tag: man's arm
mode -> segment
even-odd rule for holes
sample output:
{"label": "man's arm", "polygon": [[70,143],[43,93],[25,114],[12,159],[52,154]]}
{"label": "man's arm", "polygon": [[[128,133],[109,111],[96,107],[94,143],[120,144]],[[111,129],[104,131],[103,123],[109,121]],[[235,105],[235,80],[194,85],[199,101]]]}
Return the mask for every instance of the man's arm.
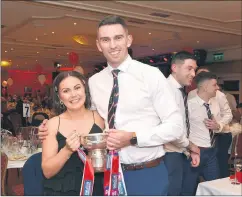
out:
{"label": "man's arm", "polygon": [[147,132],[147,130],[143,132],[136,132],[138,144],[139,148],[140,147],[156,146],[170,142],[179,139],[183,134],[183,123],[182,116],[178,107],[175,101],[174,95],[172,93],[169,85],[166,79],[163,75],[159,70],[155,70],[152,75],[146,78],[146,82],[148,86],[150,93],[150,99],[152,100],[153,106],[161,121],[160,124],[152,128]]}

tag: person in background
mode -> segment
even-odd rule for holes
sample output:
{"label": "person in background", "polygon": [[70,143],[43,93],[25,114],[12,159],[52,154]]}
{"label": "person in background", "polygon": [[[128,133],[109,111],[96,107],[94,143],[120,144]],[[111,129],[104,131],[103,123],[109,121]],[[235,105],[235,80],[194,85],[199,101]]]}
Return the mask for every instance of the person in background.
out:
{"label": "person in background", "polygon": [[190,126],[188,114],[187,99],[187,95],[185,91],[185,87],[190,85],[195,75],[196,67],[197,69],[196,59],[194,55],[186,51],[182,51],[177,53],[172,57],[171,68],[171,73],[167,79],[174,93],[177,105],[178,105],[183,116],[183,124],[184,122],[183,131],[183,135],[181,139],[172,142],[165,145],[166,152],[164,161],[168,171],[169,180],[169,184],[168,195],[173,196],[177,196],[181,195],[182,188],[183,172],[183,162],[188,158],[182,152],[191,151],[191,157],[192,161],[191,165],[194,167],[198,167],[200,160],[200,150],[198,147],[188,140],[188,138],[190,131]]}
{"label": "person in background", "polygon": [[[228,156],[227,158],[229,148],[232,140],[232,136],[231,133],[225,133],[219,133],[217,137],[216,145],[217,149],[217,155],[220,172],[220,178],[226,177],[229,176],[228,165]],[[218,103],[219,109],[219,114],[216,118],[216,120],[220,125],[220,131],[222,131],[224,126],[230,124],[232,120],[233,116],[230,108],[229,103],[224,93],[218,90],[216,92],[216,96],[210,99],[212,100],[210,101],[212,105],[217,105]],[[188,93],[188,99],[194,98],[197,94],[197,89],[195,89]],[[208,72],[210,71],[206,68],[201,68],[197,70],[197,75],[201,72]]]}
{"label": "person in background", "polygon": [[217,161],[215,145],[216,139],[216,133],[220,132],[220,124],[216,120],[216,118],[219,114],[219,107],[218,103],[212,105],[210,99],[216,96],[216,92],[219,88],[217,82],[217,76],[209,72],[201,72],[195,76],[195,80],[197,87],[197,96],[189,100],[188,101],[189,118],[191,127],[190,126],[190,131],[189,140],[200,148],[201,153],[200,156],[200,163],[199,167],[195,168],[191,168],[190,162],[186,161],[184,163],[184,175],[182,191],[182,195],[186,196],[195,195],[196,190],[197,188],[199,175],[202,175],[205,181],[210,181],[219,178],[219,170]]}
{"label": "person in background", "polygon": [[[218,138],[217,144],[218,148],[217,156],[220,170],[220,178],[224,178],[229,176],[229,170],[230,166],[228,162],[229,158],[229,154],[231,153],[232,143],[232,138],[233,136],[231,132],[227,132],[229,133],[221,133]],[[225,95],[231,110],[233,117],[233,118],[230,124],[235,123],[240,121],[239,112],[237,108],[237,105],[235,97],[231,94],[227,92],[227,89],[223,86],[225,85],[220,85],[220,89]]]}

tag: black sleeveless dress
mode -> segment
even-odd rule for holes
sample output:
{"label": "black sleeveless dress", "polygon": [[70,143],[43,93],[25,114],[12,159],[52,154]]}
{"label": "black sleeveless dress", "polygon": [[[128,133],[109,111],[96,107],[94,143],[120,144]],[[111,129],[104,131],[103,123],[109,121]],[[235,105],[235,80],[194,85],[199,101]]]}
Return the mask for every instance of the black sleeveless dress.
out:
{"label": "black sleeveless dress", "polygon": [[[65,164],[63,167],[56,175],[49,179],[44,178],[44,195],[56,196],[78,196],[80,195],[80,191],[82,180],[84,165],[83,163],[78,156],[77,152],[74,152],[69,159]],[[104,196],[103,181],[104,174],[102,173],[95,173],[95,176],[93,192],[93,196]],[[56,138],[57,138],[58,144],[58,151],[59,151],[65,146],[66,142],[66,138],[58,131]],[[96,124],[94,119],[94,123],[89,133],[101,133],[103,132],[101,128]],[[60,123],[60,117],[59,119],[59,125]],[[58,125],[58,129],[59,131],[59,127]]]}

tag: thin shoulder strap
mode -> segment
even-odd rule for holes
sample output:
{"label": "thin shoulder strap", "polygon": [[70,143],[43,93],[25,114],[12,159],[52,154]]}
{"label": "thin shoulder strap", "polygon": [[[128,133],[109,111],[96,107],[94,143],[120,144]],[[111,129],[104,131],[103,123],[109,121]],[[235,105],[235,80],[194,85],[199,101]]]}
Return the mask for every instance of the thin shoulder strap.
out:
{"label": "thin shoulder strap", "polygon": [[93,112],[92,110],[93,116],[94,124],[95,122],[94,111]]}
{"label": "thin shoulder strap", "polygon": [[59,131],[60,121],[60,116],[58,116],[59,118],[59,122],[57,131]]}

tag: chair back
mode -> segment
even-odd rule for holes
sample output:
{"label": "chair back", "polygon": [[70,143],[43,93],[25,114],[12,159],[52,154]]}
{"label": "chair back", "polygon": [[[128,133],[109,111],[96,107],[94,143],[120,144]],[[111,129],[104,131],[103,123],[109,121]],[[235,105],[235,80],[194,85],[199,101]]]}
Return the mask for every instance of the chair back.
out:
{"label": "chair back", "polygon": [[17,133],[17,129],[22,126],[22,119],[21,114],[20,114],[16,112],[12,112],[8,115],[8,119],[12,122],[15,135]]}
{"label": "chair back", "polygon": [[6,179],[6,175],[8,162],[8,158],[6,154],[3,152],[1,152],[1,194],[2,196],[6,195],[5,185]]}
{"label": "chair back", "polygon": [[45,113],[41,112],[37,112],[33,114],[32,119],[31,126],[36,126],[37,127],[41,124],[44,119],[49,119],[49,116]]}
{"label": "chair back", "polygon": [[27,160],[23,167],[23,175],[24,191],[24,195],[31,196],[42,196],[43,194],[43,182],[44,178],[41,165],[42,159],[42,154],[41,152],[33,155]]}

